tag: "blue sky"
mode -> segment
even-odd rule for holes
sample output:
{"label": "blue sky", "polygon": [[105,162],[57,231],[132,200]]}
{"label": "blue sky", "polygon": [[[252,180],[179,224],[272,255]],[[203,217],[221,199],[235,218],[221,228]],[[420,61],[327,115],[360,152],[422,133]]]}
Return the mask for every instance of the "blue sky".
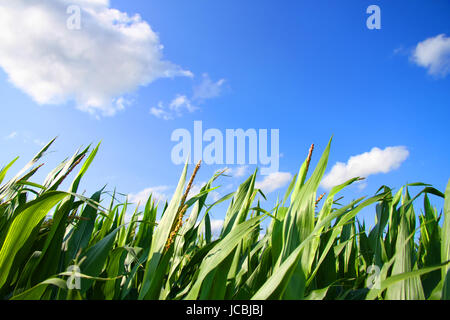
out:
{"label": "blue sky", "polygon": [[[55,1],[34,1],[38,11],[26,10],[31,1],[0,2],[0,96],[3,122],[0,128],[1,166],[20,154],[16,170],[40,149],[39,145],[55,136],[60,136],[46,160],[47,170],[81,146],[102,141],[102,146],[97,158],[82,185],[90,194],[107,183],[122,192],[137,195],[146,189],[168,195],[178,180],[182,167],[172,164],[171,151],[175,144],[170,138],[174,129],[185,128],[192,132],[194,121],[201,120],[205,129],[280,129],[280,171],[286,175],[273,176],[270,185],[274,188],[265,207],[270,208],[277,196],[285,191],[287,174],[295,174],[306,156],[311,143],[317,145],[312,164],[317,162],[330,137],[334,136],[327,174],[337,162],[347,163],[349,159],[377,148],[387,151],[378,155],[371,153],[355,160],[368,177],[365,183],[351,187],[343,194],[347,200],[374,193],[383,184],[397,189],[405,183],[422,181],[444,191],[449,177],[448,123],[450,118],[450,2],[444,0],[430,1],[235,1],[180,0],[156,1],[59,0]],[[246,175],[221,179],[219,193],[226,194],[250,174],[254,166],[238,170],[239,166],[230,166],[235,171]],[[70,30],[63,24],[69,16],[64,10],[70,3],[81,7],[81,30]],[[366,25],[368,6],[374,4],[381,8],[381,30],[369,30]],[[214,171],[225,166],[203,166],[197,182],[207,181]],[[335,171],[335,176],[350,174],[355,170],[344,167]],[[370,223],[373,219],[372,211],[365,211],[363,216]],[[134,32],[118,32],[117,25]],[[219,220],[223,214],[219,210],[212,215]],[[129,19],[138,13],[142,19]],[[436,205],[441,206],[440,200],[434,199]]]}

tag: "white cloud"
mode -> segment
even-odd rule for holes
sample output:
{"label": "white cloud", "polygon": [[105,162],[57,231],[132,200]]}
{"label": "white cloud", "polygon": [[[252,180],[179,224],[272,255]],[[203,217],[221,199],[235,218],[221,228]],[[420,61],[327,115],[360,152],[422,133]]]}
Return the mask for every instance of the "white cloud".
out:
{"label": "white cloud", "polygon": [[218,219],[211,219],[211,233],[218,236],[223,228],[224,220]]}
{"label": "white cloud", "polygon": [[159,107],[152,107],[150,110],[150,114],[154,115],[155,117],[160,118],[166,120],[171,120],[173,119],[173,115],[169,112],[164,110],[162,103],[161,103],[157,106]]}
{"label": "white cloud", "polygon": [[168,186],[156,186],[158,187],[153,187],[147,188],[135,194],[129,194],[128,196],[128,200],[132,203],[136,203],[134,204],[140,203],[140,205],[145,205],[150,195],[152,195],[152,199],[156,200],[157,201],[164,201],[168,199],[170,197],[167,195],[167,191],[171,188]]}
{"label": "white cloud", "polygon": [[220,96],[220,95],[222,91],[223,85],[225,83],[225,79],[221,79],[215,82],[212,81],[207,73],[202,74],[202,81],[198,86],[194,87],[194,92],[193,99],[196,100],[202,100],[214,98]]}
{"label": "white cloud", "polygon": [[214,83],[206,73],[202,75],[203,79],[201,84],[194,88],[194,92],[192,98],[188,98],[186,95],[178,94],[176,96],[167,106],[161,101],[159,102],[157,107],[150,108],[150,114],[158,118],[166,120],[172,120],[176,117],[181,117],[186,111],[191,113],[199,109],[199,105],[205,102],[205,100],[215,98],[221,95],[222,86],[225,82],[224,78]]}
{"label": "white cloud", "polygon": [[420,66],[428,69],[428,73],[432,75],[436,75],[445,76],[450,73],[450,37],[448,37],[444,34],[440,34],[440,35],[426,39],[418,44],[413,52],[412,59],[416,64]]}
{"label": "white cloud", "polygon": [[375,147],[369,152],[350,157],[347,163],[338,162],[333,166],[331,170],[323,179],[321,185],[326,189],[330,189],[334,186],[341,184],[355,177],[362,177],[366,178],[371,175],[382,173],[387,173],[400,167],[400,166],[409,156],[409,152],[405,146],[397,146],[395,147],[388,147],[383,150]]}
{"label": "white cloud", "polygon": [[221,199],[221,197],[220,193],[216,191],[213,191],[209,193],[211,196],[214,202],[215,202]]}
{"label": "white cloud", "polygon": [[169,109],[176,112],[177,113],[181,113],[182,110],[185,109],[190,112],[192,112],[198,109],[198,108],[192,105],[190,100],[184,95],[177,95],[172,101],[169,105]]}
{"label": "white cloud", "polygon": [[150,114],[154,115],[155,117],[160,118],[166,120],[171,120],[177,117],[181,117],[185,110],[191,113],[198,109],[198,107],[194,106],[188,98],[184,95],[177,95],[169,104],[167,107],[161,102],[159,102],[157,107],[152,107],[150,110]]}
{"label": "white cloud", "polygon": [[242,166],[235,168],[232,172],[233,177],[241,177],[245,176],[248,170],[248,166]]}
{"label": "white cloud", "polygon": [[[111,116],[125,107],[123,96],[160,78],[180,76],[193,77],[191,72],[183,70],[171,62],[163,60],[162,49],[158,35],[151,28],[149,24],[138,15],[130,16],[126,13],[109,7],[109,0],[55,0],[51,1],[31,0],[15,0],[2,2],[0,9],[0,65],[8,75],[9,81],[32,97],[38,104],[58,104],[74,100],[79,109],[90,113]],[[69,5],[78,5],[81,9],[81,30],[70,30],[67,26],[67,21],[71,15],[66,13]]]}
{"label": "white cloud", "polygon": [[131,101],[127,99],[123,98],[125,97],[121,97],[117,99],[115,99],[113,100],[114,106],[115,104],[117,110],[120,111],[120,110],[124,110],[126,107],[127,106],[131,104]]}
{"label": "white cloud", "polygon": [[285,172],[277,172],[267,175],[262,181],[256,182],[255,187],[259,189],[266,193],[270,193],[276,190],[285,186],[291,181],[293,177],[292,177],[291,173]]}
{"label": "white cloud", "polygon": [[248,166],[244,165],[245,166],[241,166],[234,168],[225,167],[217,171],[220,172],[224,171],[224,174],[230,176],[238,178],[246,175],[248,171]]}
{"label": "white cloud", "polygon": [[[211,229],[211,233],[213,237],[217,237],[220,235],[220,231],[221,233],[223,227],[224,221],[223,219],[211,219],[210,221]],[[205,229],[201,228],[200,232],[204,232],[204,230]]]}
{"label": "white cloud", "polygon": [[19,132],[15,131],[4,137],[5,140],[11,140],[21,136],[21,140],[25,143],[32,143],[40,147],[46,146],[46,142],[44,140],[37,138],[33,137],[36,135],[34,135],[29,132]]}
{"label": "white cloud", "polygon": [[401,45],[399,48],[398,46],[395,50],[394,48],[393,54],[396,55],[401,54],[405,52],[405,50]]}
{"label": "white cloud", "polygon": [[195,184],[193,185],[190,190],[187,198],[189,199],[196,195],[200,193],[201,189],[206,185],[206,182],[201,182],[197,184]]}
{"label": "white cloud", "polygon": [[3,139],[7,140],[10,140],[15,138],[18,134],[18,133],[14,131],[15,132],[12,132]]}
{"label": "white cloud", "polygon": [[34,139],[33,142],[35,144],[38,146],[42,147],[46,145],[47,144],[43,141],[39,139]]}

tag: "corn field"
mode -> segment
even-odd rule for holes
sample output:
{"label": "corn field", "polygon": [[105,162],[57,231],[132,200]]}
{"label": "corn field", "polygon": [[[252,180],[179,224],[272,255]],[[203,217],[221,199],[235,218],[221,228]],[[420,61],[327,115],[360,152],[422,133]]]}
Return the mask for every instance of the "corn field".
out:
{"label": "corn field", "polygon": [[[171,201],[161,204],[150,196],[147,202],[141,205],[117,201],[117,194],[108,194],[103,188],[89,197],[78,193],[80,182],[96,155],[99,146],[78,151],[50,172],[43,183],[32,182],[33,175],[43,168],[39,163],[54,141],[50,141],[17,175],[5,183],[5,178],[16,160],[8,164],[0,172],[0,298],[6,300],[227,300],[231,299],[246,300],[286,299],[293,300],[357,300],[450,299],[450,184],[444,193],[428,185],[420,183],[407,185],[395,192],[383,185],[374,196],[361,198],[345,204],[340,203],[339,192],[361,179],[356,177],[334,188],[324,196],[317,193],[327,165],[331,144],[331,140],[313,171],[310,167],[313,148],[290,184],[285,195],[270,208],[265,208],[265,195],[255,187],[256,171],[234,191],[214,203],[207,198],[218,178],[226,172],[217,172],[195,196],[187,197],[200,165],[196,166],[190,179],[185,165]],[[218,236],[212,235],[210,215],[218,204],[228,203],[222,230]],[[370,230],[357,218],[359,211],[368,206],[374,208],[375,224]],[[60,190],[62,182],[74,178],[67,192]],[[432,205],[432,200],[444,204],[441,211]],[[419,191],[411,196],[411,189]]]}

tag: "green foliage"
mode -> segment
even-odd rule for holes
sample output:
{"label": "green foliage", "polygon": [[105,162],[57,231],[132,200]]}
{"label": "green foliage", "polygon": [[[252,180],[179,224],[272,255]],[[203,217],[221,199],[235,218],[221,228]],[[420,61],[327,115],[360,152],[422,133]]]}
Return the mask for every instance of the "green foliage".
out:
{"label": "green foliage", "polygon": [[[50,141],[14,178],[4,182],[16,159],[0,170],[0,290],[0,299],[27,300],[56,299],[189,299],[307,299],[450,299],[450,181],[445,194],[427,185],[419,183],[405,186],[394,194],[390,188],[384,186],[372,197],[355,200],[346,205],[338,204],[335,199],[342,190],[359,180],[358,176],[332,189],[319,209],[317,190],[326,169],[331,145],[331,140],[316,167],[308,178],[312,150],[291,183],[283,199],[269,211],[261,207],[265,200],[263,193],[255,187],[256,171],[232,193],[211,204],[208,198],[215,182],[224,172],[216,173],[197,195],[187,198],[196,170],[187,184],[188,165],[184,167],[179,183],[170,202],[158,207],[151,195],[145,204],[132,209],[129,203],[118,203],[115,190],[107,207],[100,204],[108,194],[103,187],[89,198],[77,194],[80,182],[93,160],[99,148],[80,150],[53,169],[42,184],[31,182],[32,177],[41,167],[38,163],[54,141]],[[213,238],[211,231],[210,213],[219,204],[229,201],[221,234]],[[356,218],[361,209],[375,204],[376,224],[366,232],[366,225]],[[79,165],[81,168],[67,191],[58,191],[63,183]],[[443,210],[440,214],[431,204],[430,196],[444,200]],[[420,215],[414,206],[420,196],[425,200]],[[413,198],[409,195],[412,188],[423,188]],[[269,227],[263,231],[261,223],[269,219]]]}

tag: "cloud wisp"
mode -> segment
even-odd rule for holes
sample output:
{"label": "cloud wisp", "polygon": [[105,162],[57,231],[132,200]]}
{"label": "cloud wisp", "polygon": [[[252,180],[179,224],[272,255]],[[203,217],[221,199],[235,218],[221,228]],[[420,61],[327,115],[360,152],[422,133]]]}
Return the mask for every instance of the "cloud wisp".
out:
{"label": "cloud wisp", "polygon": [[15,138],[16,136],[17,138],[18,133],[15,131],[12,132],[8,135],[3,138],[6,140],[11,140]]}
{"label": "cloud wisp", "polygon": [[245,166],[240,166],[236,168],[231,170],[230,173],[233,177],[242,177],[246,175],[248,171],[248,166],[244,165]]}
{"label": "cloud wisp", "polygon": [[165,120],[172,120],[178,117],[180,117],[187,112],[190,113],[200,109],[199,105],[204,104],[206,100],[215,98],[221,95],[225,81],[225,79],[221,79],[215,82],[211,80],[208,74],[202,74],[202,81],[198,86],[194,86],[193,95],[190,99],[185,95],[177,94],[173,100],[167,105],[160,101],[156,107],[150,108],[150,114],[158,118]]}
{"label": "cloud wisp", "polygon": [[215,98],[221,95],[223,89],[223,85],[224,85],[226,81],[225,79],[221,79],[215,82],[211,80],[211,79],[207,73],[202,74],[202,81],[199,85],[194,87],[193,99],[198,101]]}
{"label": "cloud wisp", "polygon": [[156,200],[157,201],[165,201],[169,199],[169,195],[167,193],[171,188],[168,186],[158,186],[154,187],[150,187],[143,190],[135,194],[129,194],[128,197],[128,201],[135,204],[145,205],[150,195],[152,195],[152,199]]}
{"label": "cloud wisp", "polygon": [[161,102],[159,102],[158,106],[150,108],[150,114],[158,118],[166,120],[172,120],[176,117],[180,117],[185,111],[193,112],[199,108],[194,106],[191,101],[187,96],[183,95],[178,95],[168,104],[170,105],[166,106]]}
{"label": "cloud wisp", "polygon": [[[151,194],[153,200],[162,202],[170,200],[173,194],[174,188],[166,185],[160,185],[162,186],[157,186],[146,188],[136,193],[128,194],[128,201],[132,203],[136,204],[140,203],[141,206],[145,205]],[[199,182],[192,186],[188,195],[187,200],[200,193],[201,189],[206,185],[206,182]],[[214,202],[220,199],[220,194],[216,191],[210,191],[208,196],[210,200],[214,201]]]}
{"label": "cloud wisp", "polygon": [[47,142],[39,138],[36,138],[35,135],[29,132],[21,132],[13,131],[8,135],[4,137],[4,140],[9,141],[13,141],[17,142],[17,140],[21,140],[24,143],[30,143],[30,142],[40,147],[41,147],[45,146]]}
{"label": "cloud wisp", "polygon": [[234,168],[226,167],[223,168],[217,171],[218,172],[224,171],[224,173],[225,175],[237,178],[240,178],[244,176],[248,173],[249,169],[249,166],[247,165],[241,165],[243,166],[238,166]]}

